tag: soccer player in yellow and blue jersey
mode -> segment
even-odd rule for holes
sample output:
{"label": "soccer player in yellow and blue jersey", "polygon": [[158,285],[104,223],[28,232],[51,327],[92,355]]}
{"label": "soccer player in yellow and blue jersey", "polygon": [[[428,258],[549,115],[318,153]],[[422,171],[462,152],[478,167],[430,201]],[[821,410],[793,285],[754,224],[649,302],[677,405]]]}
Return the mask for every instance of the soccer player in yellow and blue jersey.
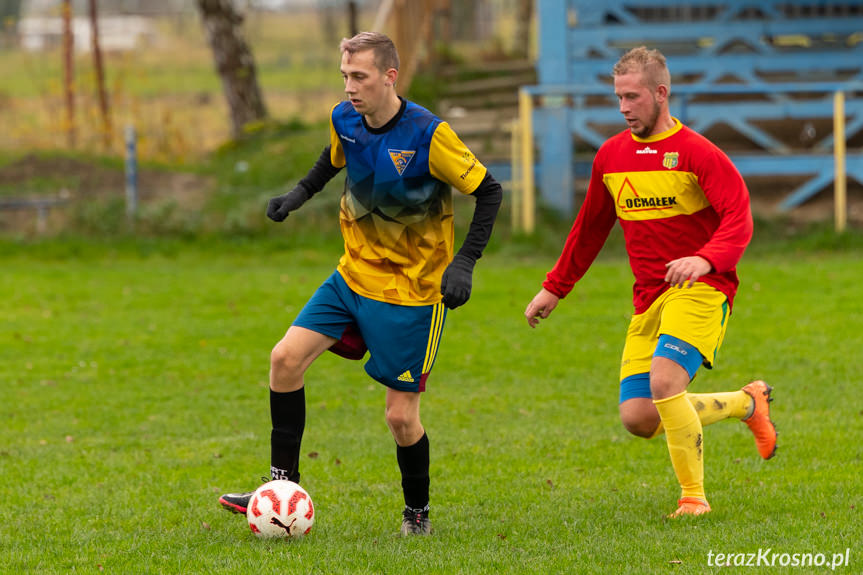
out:
{"label": "soccer player in yellow and blue jersey", "polygon": [[748,191],[739,173],[722,150],[669,115],[670,77],[663,54],[641,47],[627,52],[614,67],[614,90],[629,128],[606,141],[597,152],[586,197],[555,267],[548,274],[542,288],[524,311],[531,328],[547,317],[590,267],[616,221],[620,221],[635,282],[633,290],[634,313],[627,334],[620,369],[620,417],[625,428],[634,435],[651,438],[664,430],[673,467],[682,488],[677,510],[670,516],[698,515],[711,511],[704,491],[703,462],[703,426],[729,417],[743,420],[753,433],[760,455],[767,460],[776,452],[776,432],[769,413],[770,387],[762,381],[751,382],[737,392],[696,394],[686,391],[700,366],[711,369],[723,339],[738,285],[736,266],[752,236],[752,222]]}
{"label": "soccer player in yellow and blue jersey", "polygon": [[[339,216],[345,251],[334,273],[313,295],[271,354],[270,389],[271,420],[271,476],[299,482],[299,451],[305,423],[304,371],[327,349],[352,360],[368,356],[365,372],[386,387],[386,420],[395,441],[405,503],[401,534],[429,534],[429,440],[420,419],[420,392],[424,391],[437,354],[447,311],[466,303],[471,293],[473,267],[488,243],[502,196],[501,187],[447,124],[427,110],[396,95],[399,60],[394,44],[386,35],[365,32],[341,42],[341,67],[347,98],[331,110],[330,142],[306,177],[290,192],[269,201],[268,217],[280,222],[317,192],[344,167],[348,171]],[[454,257],[453,188],[476,199],[476,205],[468,234]],[[251,493],[225,494],[219,500],[227,510],[244,513]]]}

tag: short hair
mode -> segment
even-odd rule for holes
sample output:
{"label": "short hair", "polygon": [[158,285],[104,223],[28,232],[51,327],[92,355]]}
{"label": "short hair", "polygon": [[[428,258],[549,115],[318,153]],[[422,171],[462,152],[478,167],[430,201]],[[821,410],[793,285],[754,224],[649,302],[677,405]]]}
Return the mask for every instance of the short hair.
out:
{"label": "short hair", "polygon": [[350,38],[343,38],[340,44],[340,52],[352,54],[368,50],[373,50],[375,65],[380,71],[385,72],[391,68],[399,70],[399,57],[395,46],[392,40],[387,36],[383,34],[375,32],[361,32]]}
{"label": "short hair", "polygon": [[657,49],[648,50],[644,45],[633,49],[622,55],[613,68],[613,76],[617,76],[637,72],[643,73],[648,86],[655,91],[659,85],[666,85],[670,91],[671,85],[670,75],[664,55]]}

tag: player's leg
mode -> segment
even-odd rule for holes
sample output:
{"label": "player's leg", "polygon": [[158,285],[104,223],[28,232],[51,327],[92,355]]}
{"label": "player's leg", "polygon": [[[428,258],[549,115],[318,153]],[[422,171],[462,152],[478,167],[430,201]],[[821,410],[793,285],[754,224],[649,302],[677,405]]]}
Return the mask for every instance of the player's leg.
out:
{"label": "player's leg", "polygon": [[621,394],[619,406],[619,413],[621,422],[627,431],[636,436],[649,439],[654,437],[663,430],[658,412],[653,402],[649,384],[649,372],[628,379],[621,383]]}
{"label": "player's leg", "polygon": [[271,437],[271,475],[273,479],[284,479],[296,482],[300,481],[299,464],[300,448],[305,425],[306,411],[304,384],[304,373],[315,359],[332,346],[337,339],[297,325],[292,325],[284,337],[276,344],[271,354],[270,383],[270,409],[272,426]]}
{"label": "player's leg", "polygon": [[[732,418],[742,420],[752,430],[759,453],[767,460],[775,454],[777,434],[773,423],[770,417],[771,387],[762,381],[753,381],[735,392],[695,393],[687,392],[686,396],[695,409],[703,427],[722,420]],[[620,390],[619,414],[622,424],[631,434],[649,439],[664,433],[664,427],[652,399],[649,382],[649,372],[622,375]],[[627,349],[624,354],[626,364],[631,369],[647,369],[636,367],[645,362],[630,351],[632,339],[627,339]],[[621,373],[628,373],[625,369]]]}
{"label": "player's leg", "polygon": [[[708,369],[712,369],[716,355],[724,339],[729,317],[729,308],[725,296],[710,286],[701,284],[692,287],[692,293],[676,291],[673,305],[689,300],[695,307],[685,312],[692,315],[689,319],[683,318],[686,323],[672,319],[673,324],[666,323],[666,335],[673,330],[683,330],[683,354],[690,353],[693,361],[692,374],[697,367],[696,359]],[[742,389],[734,392],[688,394],[688,398],[697,412],[703,427],[728,418],[743,419],[748,415],[753,404],[752,400]],[[677,342],[672,339],[662,342],[663,349],[671,356],[678,351],[673,349]]]}
{"label": "player's leg", "polygon": [[[621,402],[619,406],[621,421],[629,432],[641,437],[652,438],[669,426],[666,438],[673,467],[680,483],[683,494],[678,504],[687,512],[702,513],[709,509],[703,490],[703,464],[701,446],[702,436],[699,418],[685,392],[689,379],[688,373],[677,364],[665,358],[660,357],[653,360],[650,372],[626,377],[621,384]],[[654,400],[650,384],[655,384],[662,399]]]}
{"label": "player's leg", "polygon": [[[753,434],[757,449],[762,458],[769,459],[774,456],[777,445],[777,432],[770,416],[770,407],[772,388],[763,381],[757,380],[749,383],[739,390],[731,392],[724,392],[687,394],[697,411],[704,426],[726,419],[736,419],[744,422]],[[661,425],[658,432],[662,432]]]}
{"label": "player's leg", "polygon": [[691,378],[688,370],[677,361],[661,356],[654,356],[650,374],[653,400],[665,430],[666,440],[673,468],[681,487],[681,495],[678,509],[672,516],[688,514],[698,515],[710,511],[704,491],[703,448],[703,437],[702,426],[695,408],[686,396],[686,389]]}
{"label": "player's leg", "polygon": [[401,531],[403,535],[424,535],[432,532],[429,517],[430,450],[428,437],[420,419],[420,392],[425,390],[426,383],[435,361],[446,316],[446,308],[441,304],[422,306],[400,306],[367,300],[362,303],[358,321],[371,355],[364,368],[372,378],[388,387],[386,399],[386,421],[396,443],[396,451],[405,503]]}
{"label": "player's leg", "polygon": [[401,482],[405,504],[403,515],[402,535],[430,533],[429,510],[430,465],[430,449],[428,437],[421,422],[419,413],[420,401],[420,393],[400,391],[388,387],[386,398],[386,422],[396,442],[397,460],[401,475]]}
{"label": "player's leg", "polygon": [[[312,362],[335,343],[353,321],[349,306],[351,293],[336,272],[318,289],[300,313],[285,335],[272,350],[270,360],[270,385],[269,396],[272,428],[271,433],[271,478],[299,482],[299,454],[305,423],[305,411],[304,373]],[[219,500],[223,508],[236,513],[244,513],[252,492],[224,494]]]}
{"label": "player's leg", "polygon": [[300,448],[305,425],[305,409],[304,374],[313,361],[339,341],[348,327],[354,325],[358,297],[347,285],[339,273],[335,271],[318,289],[303,308],[286,334],[271,352],[270,389],[272,429],[271,438],[271,474],[274,479],[286,479],[296,482],[300,480],[299,465]]}
{"label": "player's leg", "polygon": [[[633,435],[646,438],[653,438],[664,431],[660,416],[653,401],[654,397],[651,388],[651,371],[653,367],[653,359],[659,347],[659,353],[668,352],[679,349],[683,352],[678,355],[688,364],[693,377],[703,359],[699,351],[687,343],[676,340],[664,341],[658,346],[662,324],[663,306],[668,297],[667,293],[643,313],[633,316],[629,326],[621,362],[619,411],[622,424]],[[695,398],[687,392],[687,396],[696,408],[703,425],[705,424],[702,416],[715,416],[717,412],[713,403],[706,405],[703,398]],[[729,407],[727,404],[723,406],[727,411]]]}
{"label": "player's leg", "polygon": [[[765,459],[770,459],[776,453],[777,433],[770,416],[770,407],[772,387],[759,379],[748,384],[739,390],[731,392],[695,393],[687,392],[687,397],[696,410],[703,427],[728,419],[737,419],[745,422],[752,432],[760,455]],[[655,412],[652,402],[639,399],[621,405],[621,417],[624,422],[629,421],[642,422],[639,424],[625,425],[630,432],[641,437],[652,438],[664,432],[664,428],[656,412],[656,427],[651,427],[650,409]]]}
{"label": "player's leg", "polygon": [[754,407],[754,402],[751,396],[741,389],[733,392],[698,393],[688,393],[687,396],[698,414],[703,426],[707,426],[726,419],[737,419],[741,420],[751,415]]}
{"label": "player's leg", "polygon": [[[293,324],[271,352],[271,361],[269,398],[272,428],[271,433],[271,478],[300,482],[299,468],[300,447],[305,424],[306,407],[303,380],[303,374],[311,363],[334,343],[336,339]],[[253,492],[223,494],[218,501],[224,508],[235,513],[244,513]]]}
{"label": "player's leg", "polygon": [[728,307],[725,295],[708,285],[699,283],[689,288],[669,288],[658,301],[661,307],[659,333],[651,366],[651,391],[664,428],[672,464],[681,486],[682,493],[679,509],[671,516],[696,515],[709,511],[704,491],[703,459],[704,447],[703,427],[698,412],[686,392],[687,387],[702,365],[712,365],[716,351],[722,343],[728,316]]}
{"label": "player's leg", "polygon": [[621,422],[627,431],[639,437],[652,438],[661,427],[659,414],[652,400],[650,385],[650,370],[660,323],[657,311],[652,308],[643,313],[634,315],[629,324],[621,360],[620,379],[619,413]]}
{"label": "player's leg", "polygon": [[[700,355],[703,366],[711,370],[718,351],[724,339],[729,317],[729,309],[724,295],[706,284],[697,284],[687,291],[672,291],[672,307],[688,300],[692,305],[682,315],[676,312],[665,315],[671,319],[664,322],[662,332],[668,337],[676,334],[685,341],[681,344],[684,348],[691,343],[690,358]],[[777,438],[776,429],[770,417],[771,387],[759,380],[751,382],[739,390],[728,392],[702,393],[687,393],[687,397],[694,406],[703,427],[728,418],[742,420],[752,432],[760,455],[767,460],[775,454]],[[663,343],[662,348],[670,352],[677,344],[673,341]],[[698,366],[693,363],[691,371],[693,375]],[[661,424],[655,434],[663,432]]]}

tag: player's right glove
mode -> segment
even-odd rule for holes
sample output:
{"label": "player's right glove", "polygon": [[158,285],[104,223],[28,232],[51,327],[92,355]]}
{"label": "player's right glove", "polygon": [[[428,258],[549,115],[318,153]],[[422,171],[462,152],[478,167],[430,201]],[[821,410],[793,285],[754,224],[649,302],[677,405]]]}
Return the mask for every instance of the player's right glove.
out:
{"label": "player's right glove", "polygon": [[297,209],[305,203],[312,195],[302,186],[297,186],[288,193],[270,199],[267,208],[267,216],[272,220],[276,222],[281,222],[293,211]]}

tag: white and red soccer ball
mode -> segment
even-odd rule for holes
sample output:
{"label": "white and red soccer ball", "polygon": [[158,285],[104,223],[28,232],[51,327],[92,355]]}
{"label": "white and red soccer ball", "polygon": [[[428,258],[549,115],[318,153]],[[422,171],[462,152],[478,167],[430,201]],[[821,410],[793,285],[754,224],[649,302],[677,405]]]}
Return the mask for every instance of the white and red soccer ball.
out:
{"label": "white and red soccer ball", "polygon": [[308,493],[296,483],[284,480],[273,480],[262,485],[255,491],[249,502],[246,513],[250,528],[260,538],[284,538],[301,537],[309,532],[314,523],[314,509],[312,501]]}

